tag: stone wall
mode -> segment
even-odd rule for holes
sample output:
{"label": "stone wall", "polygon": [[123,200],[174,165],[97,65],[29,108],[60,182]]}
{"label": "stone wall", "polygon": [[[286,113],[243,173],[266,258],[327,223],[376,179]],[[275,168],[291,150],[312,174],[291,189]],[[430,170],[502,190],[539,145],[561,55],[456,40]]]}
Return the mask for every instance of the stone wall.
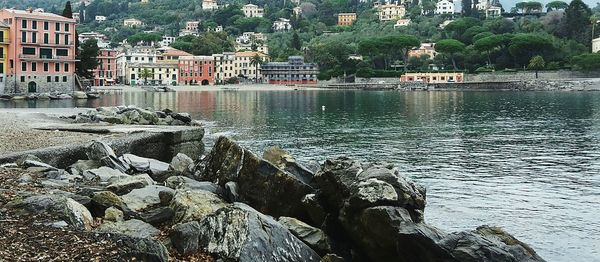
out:
{"label": "stone wall", "polygon": [[[25,81],[21,83],[21,76],[17,76],[16,79],[12,76],[7,76],[6,79],[5,92],[7,93],[23,93],[21,94],[29,93],[28,90],[29,83],[34,82],[37,88],[36,93],[50,93],[54,92],[71,94],[74,90],[75,82],[74,75],[65,75],[43,74],[38,75],[25,75]],[[51,76],[51,82],[47,82],[47,76]],[[59,76],[59,82],[55,81],[55,76]],[[66,82],[63,82],[63,78],[65,76],[67,77]],[[15,92],[15,79],[16,81],[16,87],[17,91]]]}
{"label": "stone wall", "polygon": [[[490,73],[468,74],[465,75],[465,82],[478,82],[501,81],[535,80],[536,80],[534,71],[522,71],[518,72],[496,72]],[[567,70],[559,70],[555,71],[542,71],[538,72],[538,80],[559,80],[579,78],[596,78],[600,77],[600,72],[583,72]]]}

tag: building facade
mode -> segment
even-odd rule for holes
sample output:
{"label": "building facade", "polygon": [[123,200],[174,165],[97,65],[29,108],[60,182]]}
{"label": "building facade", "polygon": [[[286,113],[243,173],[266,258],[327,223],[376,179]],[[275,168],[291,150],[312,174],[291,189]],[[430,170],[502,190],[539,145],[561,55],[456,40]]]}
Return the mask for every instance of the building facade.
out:
{"label": "building facade", "polygon": [[178,81],[179,85],[213,85],[215,82],[215,68],[214,64],[215,62],[212,56],[184,56],[179,58],[178,65],[179,76]]}
{"label": "building facade", "polygon": [[215,71],[215,83],[220,84],[226,83],[230,79],[237,78],[237,73],[236,75],[234,66],[235,56],[235,52],[225,52],[221,54],[213,54],[214,63]]}
{"label": "building facade", "polygon": [[236,38],[236,45],[235,47],[236,51],[255,51],[260,52],[264,54],[268,54],[269,49],[268,51],[267,37],[264,33],[249,32],[245,32]]}
{"label": "building facade", "polygon": [[292,30],[292,25],[290,24],[290,20],[285,18],[279,18],[279,20],[273,22],[273,24],[272,29],[276,32],[286,32]]}
{"label": "building facade", "polygon": [[338,16],[338,20],[337,25],[340,26],[351,26],[357,18],[357,17],[356,13],[340,13],[336,16]]}
{"label": "building facade", "polygon": [[[253,81],[262,81],[263,78],[261,68],[261,64],[268,62],[268,57],[264,54],[259,52],[251,51],[246,51],[242,52],[235,52],[234,68],[234,72],[238,77]],[[252,62],[254,57],[260,57],[261,63],[257,65]]]}
{"label": "building facade", "polygon": [[406,73],[401,76],[401,82],[413,82],[434,83],[443,83],[460,82],[464,82],[464,73],[460,72],[424,72],[422,73]]}
{"label": "building facade", "polygon": [[124,23],[124,26],[129,27],[138,27],[143,25],[143,22],[139,20],[134,18],[129,18],[131,19],[125,19],[123,23]]}
{"label": "building facade", "polygon": [[453,14],[455,11],[455,7],[453,1],[447,0],[439,0],[441,1],[437,2],[435,11],[433,12],[436,14]]}
{"label": "building facade", "polygon": [[242,12],[244,13],[245,17],[263,17],[264,15],[264,9],[257,6],[258,5],[251,4],[247,4],[242,7]]}
{"label": "building facade", "polygon": [[136,47],[132,48],[127,48],[123,50],[117,54],[117,82],[124,84],[130,84],[128,79],[132,79],[128,76],[129,66],[132,64],[138,64],[155,63],[158,59],[158,53],[155,49],[148,47]]}
{"label": "building facade", "polygon": [[189,31],[198,32],[200,22],[196,21],[189,21],[185,23],[187,24],[186,25],[185,29]]}
{"label": "building facade", "polygon": [[9,27],[5,22],[0,21],[0,94],[3,94],[5,92],[6,76],[8,61],[9,37]]}
{"label": "building facade", "polygon": [[213,10],[218,9],[218,4],[216,0],[203,0],[202,3],[202,9],[205,10]]}
{"label": "building facade", "polygon": [[117,50],[113,49],[101,49],[100,54],[98,57],[99,65],[94,71],[94,79],[93,86],[108,86],[116,84],[117,70]]}
{"label": "building facade", "polygon": [[418,48],[414,48],[408,51],[408,57],[420,57],[424,55],[428,55],[430,59],[433,59],[436,55],[437,57],[437,53],[435,50],[435,43],[421,43],[419,47]]}
{"label": "building facade", "polygon": [[262,65],[262,72],[268,84],[317,84],[317,76],[319,72],[318,66],[313,63],[305,63],[303,57],[299,56],[292,56],[288,58],[288,62],[272,62]]}
{"label": "building facade", "polygon": [[396,20],[404,17],[406,13],[406,10],[403,4],[385,4],[383,5],[378,5],[377,7],[379,19],[381,21],[394,21]]}
{"label": "building facade", "polygon": [[600,51],[600,37],[598,38],[596,38],[592,40],[592,53],[598,53],[596,52]]}
{"label": "building facade", "polygon": [[30,9],[26,10],[2,9],[0,13],[0,20],[9,26],[8,34],[9,44],[7,55],[8,59],[8,67],[5,72],[5,92],[22,93],[73,92],[75,85],[75,30],[76,24],[75,20],[50,13],[36,12]]}
{"label": "building facade", "polygon": [[[126,84],[133,85],[177,85],[178,67],[179,66],[172,64],[144,63],[135,63],[127,65],[127,75]],[[146,77],[145,75],[147,71],[148,75]]]}

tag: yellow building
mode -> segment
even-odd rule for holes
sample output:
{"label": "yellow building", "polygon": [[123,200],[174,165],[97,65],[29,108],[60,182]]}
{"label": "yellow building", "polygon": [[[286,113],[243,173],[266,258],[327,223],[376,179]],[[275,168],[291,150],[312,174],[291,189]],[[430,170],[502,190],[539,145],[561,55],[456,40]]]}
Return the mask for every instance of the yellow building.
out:
{"label": "yellow building", "polygon": [[464,74],[461,72],[418,72],[416,73],[406,73],[401,76],[401,82],[413,82],[434,83],[441,83],[464,82]]}
{"label": "yellow building", "polygon": [[0,94],[4,94],[5,90],[6,79],[5,79],[8,61],[9,36],[9,26],[0,20]]}
{"label": "yellow building", "polygon": [[342,26],[351,26],[353,23],[357,18],[357,17],[356,13],[339,13],[338,16],[338,20],[337,25]]}

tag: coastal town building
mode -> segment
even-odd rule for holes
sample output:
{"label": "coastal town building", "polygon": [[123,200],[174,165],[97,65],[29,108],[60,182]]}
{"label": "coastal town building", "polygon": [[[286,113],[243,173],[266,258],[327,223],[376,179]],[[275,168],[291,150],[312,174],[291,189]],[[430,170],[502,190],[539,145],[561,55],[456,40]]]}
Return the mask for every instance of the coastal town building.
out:
{"label": "coastal town building", "polygon": [[389,3],[381,5],[377,5],[376,7],[378,14],[379,20],[382,21],[394,21],[398,19],[402,18],[405,16],[406,12],[405,6],[396,2],[397,3]]}
{"label": "coastal town building", "polygon": [[214,29],[210,27],[207,27],[206,30],[208,32],[212,32],[210,31],[217,32],[222,32],[223,30],[223,26],[219,26],[221,25],[217,26]]}
{"label": "coastal town building", "polygon": [[202,3],[202,9],[205,10],[213,10],[218,9],[218,4],[216,0],[203,0]]}
{"label": "coastal town building", "polygon": [[159,45],[162,47],[170,46],[174,41],[175,43],[176,37],[170,36],[162,36],[162,39],[160,43],[159,41]]}
{"label": "coastal town building", "polygon": [[179,58],[178,65],[179,76],[178,81],[179,85],[213,85],[215,82],[215,68],[214,64],[215,62],[212,56],[183,56]]}
{"label": "coastal town building", "polygon": [[52,13],[36,12],[31,9],[26,10],[4,9],[0,11],[0,20],[9,26],[8,33],[8,67],[5,71],[5,92],[24,93],[53,92],[51,91],[66,92],[73,91],[75,86],[75,31],[76,23],[74,19],[66,18]]}
{"label": "coastal town building", "polygon": [[255,51],[260,52],[264,54],[268,54],[267,36],[263,33],[249,32],[245,32],[236,38],[236,42],[235,49],[237,51]]}
{"label": "coastal town building", "polygon": [[398,19],[395,24],[394,27],[396,29],[401,27],[408,26],[411,22],[411,20],[409,19]]}
{"label": "coastal town building", "polygon": [[96,32],[84,32],[86,33],[82,33],[78,34],[78,39],[80,43],[83,43],[91,39],[95,39],[99,48],[108,48],[110,44],[109,39],[106,35]]}
{"label": "coastal town building", "polygon": [[237,74],[235,74],[234,62],[235,60],[235,52],[225,52],[221,54],[213,54],[214,63],[215,71],[215,82],[218,84],[226,83],[229,80],[233,78],[237,78]]}
{"label": "coastal town building", "polygon": [[116,84],[117,68],[117,50],[113,49],[101,49],[98,58],[99,64],[95,70],[93,70],[94,75],[93,86],[108,86]]}
{"label": "coastal town building", "polygon": [[356,13],[340,13],[337,15],[338,19],[337,25],[340,26],[351,26],[357,18],[357,17]]}
{"label": "coastal town building", "polygon": [[502,11],[501,7],[495,6],[491,6],[486,9],[485,8],[485,12],[486,18],[491,18],[500,17],[501,15],[501,11]]}
{"label": "coastal town building", "polygon": [[302,12],[302,8],[298,6],[297,6],[292,9],[295,17],[298,18],[301,16]]}
{"label": "coastal town building", "polygon": [[418,48],[414,48],[408,51],[408,57],[420,57],[424,55],[428,55],[430,59],[433,59],[436,55],[437,57],[437,53],[435,50],[435,43],[421,43],[419,47]]}
{"label": "coastal town building", "polygon": [[106,21],[107,18],[104,16],[95,16],[95,21],[98,22],[102,22]]}
{"label": "coastal town building", "polygon": [[127,74],[128,68],[130,64],[140,64],[156,63],[158,55],[158,52],[154,48],[150,47],[141,46],[137,46],[132,48],[126,48],[122,51],[117,54],[117,81],[120,83],[129,84],[127,80],[128,76]]}
{"label": "coastal town building", "polygon": [[81,23],[80,18],[80,13],[78,12],[74,12],[72,13],[72,17],[76,22],[76,23],[80,24]]}
{"label": "coastal town building", "polygon": [[130,19],[125,19],[123,23],[125,27],[133,27],[131,28],[142,26],[143,24],[143,22],[137,19],[133,18],[128,18]]}
{"label": "coastal town building", "polygon": [[245,17],[263,17],[264,15],[264,9],[257,6],[258,5],[251,4],[247,4],[242,7],[242,12],[244,13]]}
{"label": "coastal town building", "polygon": [[[262,81],[261,64],[268,62],[268,56],[262,53],[253,51],[244,51],[242,52],[236,52],[234,59],[234,74],[240,78],[242,78],[253,81],[257,80]],[[251,61],[255,58],[253,57],[259,57],[262,62],[258,64],[255,64]]]}
{"label": "coastal town building", "polygon": [[600,37],[597,38],[593,39],[592,40],[592,53],[598,53],[596,52],[600,51]]}
{"label": "coastal town building", "polygon": [[[174,64],[148,63],[134,63],[127,66],[127,75],[126,79],[125,84],[132,85],[177,85],[178,65]],[[144,77],[144,72],[148,72],[150,76]]]}
{"label": "coastal town building", "polygon": [[5,87],[6,77],[5,77],[7,70],[8,61],[9,37],[10,31],[9,33],[9,28],[8,24],[4,23],[5,22],[0,21],[0,76],[0,94],[3,94],[5,91]]}
{"label": "coastal town building", "polygon": [[178,64],[178,62],[181,57],[191,56],[193,55],[184,51],[180,50],[170,47],[162,47],[157,49],[157,58],[156,62],[158,63],[169,64]]}
{"label": "coastal town building", "polygon": [[436,8],[434,12],[436,14],[454,14],[455,10],[455,8],[454,4],[452,0],[441,0],[436,3]]}
{"label": "coastal town building", "polygon": [[311,63],[305,63],[303,56],[290,56],[287,62],[271,62],[262,65],[262,73],[268,84],[317,84],[317,76],[319,72],[317,64]]}
{"label": "coastal town building", "polygon": [[199,34],[199,32],[197,31],[193,31],[185,29],[179,32],[179,37],[187,36],[189,35],[198,36]]}
{"label": "coastal town building", "polygon": [[402,75],[400,81],[403,82],[413,82],[434,83],[443,83],[460,82],[464,82],[464,73],[460,72],[423,72],[421,73],[418,72],[414,73],[406,73]]}
{"label": "coastal town building", "polygon": [[290,24],[290,20],[285,18],[279,18],[277,21],[273,22],[273,24],[272,29],[276,32],[286,32],[292,30],[292,25]]}
{"label": "coastal town building", "polygon": [[198,21],[187,21],[186,24],[185,29],[189,31],[198,32],[200,22]]}

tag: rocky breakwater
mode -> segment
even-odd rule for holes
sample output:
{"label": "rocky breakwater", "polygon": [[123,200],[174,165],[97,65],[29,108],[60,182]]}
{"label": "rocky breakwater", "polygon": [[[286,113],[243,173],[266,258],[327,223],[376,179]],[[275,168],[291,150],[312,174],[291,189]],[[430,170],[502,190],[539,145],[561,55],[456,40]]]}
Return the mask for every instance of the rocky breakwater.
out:
{"label": "rocky breakwater", "polygon": [[100,94],[97,92],[91,92],[75,91],[71,94],[54,92],[50,93],[39,93],[17,94],[6,94],[0,95],[0,100],[56,100],[79,99],[96,99],[100,97]]}
{"label": "rocky breakwater", "polygon": [[175,112],[169,109],[167,109],[156,111],[151,108],[144,109],[131,105],[132,106],[99,107],[94,110],[89,110],[85,112],[69,116],[64,118],[72,119],[74,123],[98,123],[103,122],[113,124],[146,125],[160,125],[183,126],[202,126],[201,122],[191,118],[190,114]]}
{"label": "rocky breakwater", "polygon": [[[65,170],[54,168],[32,157],[26,157],[0,170],[4,184],[0,196],[0,219],[20,222],[34,214],[31,228],[54,228],[83,239],[101,239],[105,244],[103,259],[134,257],[144,261],[177,261],[181,260],[220,261],[543,261],[531,248],[498,227],[483,226],[471,231],[448,233],[424,223],[426,199],[425,189],[404,176],[397,170],[385,164],[364,164],[345,158],[328,160],[316,169],[304,167],[282,149],[270,148],[261,157],[222,136],[207,156],[196,161],[180,153],[169,163],[127,154],[118,156],[107,144],[97,141],[88,146],[87,159],[77,161]],[[11,226],[4,226],[0,229],[0,245],[4,232]],[[0,254],[7,254],[6,248],[0,246]],[[81,246],[80,243],[64,243],[68,245]]]}

